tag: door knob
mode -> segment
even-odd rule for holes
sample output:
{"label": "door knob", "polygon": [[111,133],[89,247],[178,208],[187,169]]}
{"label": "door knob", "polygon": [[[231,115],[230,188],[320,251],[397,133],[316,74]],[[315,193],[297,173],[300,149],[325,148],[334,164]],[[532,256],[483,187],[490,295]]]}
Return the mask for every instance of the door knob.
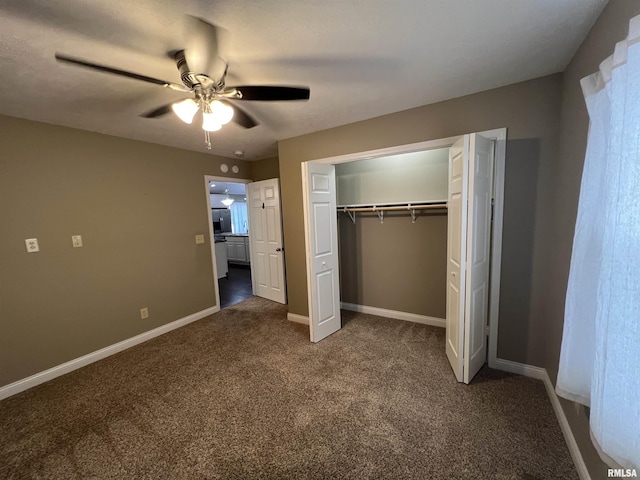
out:
{"label": "door knob", "polygon": [[452,271],[451,274],[455,279],[456,276],[456,272],[454,271]]}
{"label": "door knob", "polygon": [[284,251],[284,247],[280,248],[276,248],[276,252],[279,252]]}

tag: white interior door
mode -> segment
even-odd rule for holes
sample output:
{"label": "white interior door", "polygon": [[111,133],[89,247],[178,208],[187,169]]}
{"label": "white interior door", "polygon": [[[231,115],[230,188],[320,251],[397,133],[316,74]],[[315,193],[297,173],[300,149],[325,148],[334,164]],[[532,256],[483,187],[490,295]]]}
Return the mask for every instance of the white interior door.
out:
{"label": "white interior door", "polygon": [[281,213],[279,179],[269,179],[264,181],[249,183],[247,187],[249,206],[249,231],[252,277],[254,294],[281,303],[286,303],[286,292],[283,239]]}
{"label": "white interior door", "polygon": [[493,147],[491,141],[477,134],[471,134],[463,137],[450,148],[448,222],[447,276],[446,353],[458,381],[469,383],[485,362],[487,353],[487,335],[486,331],[489,307],[489,294],[491,206],[493,167]]}
{"label": "white interior door", "polygon": [[485,362],[487,355],[487,333],[489,306],[489,286],[491,230],[491,210],[493,167],[493,146],[491,141],[477,134],[471,134],[469,141],[469,172],[466,259],[467,270],[465,294],[465,343],[464,382],[469,383]]}
{"label": "white interior door", "polygon": [[340,300],[339,295],[339,257],[338,253],[335,169],[334,165],[306,162],[302,166],[304,211],[307,259],[311,262],[307,267],[307,274],[309,298],[309,313],[310,337],[312,342],[318,342],[341,328]]}
{"label": "white interior door", "polygon": [[467,218],[468,150],[469,136],[464,136],[455,143],[449,150],[449,181],[448,204],[447,277],[446,302],[446,353],[457,380],[462,382],[464,377],[464,324],[465,302],[464,294],[465,288],[465,263],[467,230],[467,222],[462,220]]}

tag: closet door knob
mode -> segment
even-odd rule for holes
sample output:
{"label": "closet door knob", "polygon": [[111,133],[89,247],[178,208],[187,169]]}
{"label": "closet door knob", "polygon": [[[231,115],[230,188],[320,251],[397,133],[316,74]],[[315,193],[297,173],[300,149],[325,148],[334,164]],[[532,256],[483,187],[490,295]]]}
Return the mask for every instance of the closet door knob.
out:
{"label": "closet door knob", "polygon": [[456,276],[456,272],[454,271],[452,271],[451,274],[455,279]]}

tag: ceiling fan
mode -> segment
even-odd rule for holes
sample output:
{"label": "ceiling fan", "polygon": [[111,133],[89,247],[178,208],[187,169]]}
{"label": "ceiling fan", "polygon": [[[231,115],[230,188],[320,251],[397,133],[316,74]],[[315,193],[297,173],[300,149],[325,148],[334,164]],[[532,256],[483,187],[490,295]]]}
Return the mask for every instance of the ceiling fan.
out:
{"label": "ceiling fan", "polygon": [[[187,45],[185,49],[167,53],[175,62],[181,78],[182,84],[175,83],[104,65],[56,52],[55,57],[57,61],[158,85],[177,91],[192,94],[194,97],[164,105],[141,115],[145,118],[158,118],[173,111],[184,123],[191,124],[198,110],[202,112],[202,127],[205,133],[205,145],[211,150],[210,132],[220,130],[222,126],[232,120],[244,128],[252,128],[259,124],[256,120],[233,102],[238,100],[247,101],[278,101],[309,100],[311,90],[307,87],[279,86],[226,86],[226,80],[229,64],[219,56],[218,47],[219,28],[200,18],[187,15]],[[191,68],[190,63],[196,64],[196,72]]]}

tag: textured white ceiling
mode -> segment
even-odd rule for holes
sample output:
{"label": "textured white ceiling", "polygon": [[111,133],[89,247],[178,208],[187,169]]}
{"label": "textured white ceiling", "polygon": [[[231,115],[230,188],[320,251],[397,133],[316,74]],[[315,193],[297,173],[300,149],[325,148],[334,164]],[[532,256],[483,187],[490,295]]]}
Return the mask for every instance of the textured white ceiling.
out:
{"label": "textured white ceiling", "polygon": [[59,64],[53,59],[56,51],[162,79],[180,83],[177,69],[165,52],[183,47],[184,14],[199,16],[228,30],[221,46],[230,65],[227,84],[278,84],[307,85],[312,89],[309,102],[242,103],[242,107],[256,117],[261,125],[248,131],[232,123],[213,135],[213,153],[228,157],[241,148],[249,160],[277,155],[277,140],[308,133],[562,71],[605,5],[607,0],[267,0],[107,0],[0,0],[0,114],[14,116],[204,152],[203,133],[198,125],[185,125],[172,114],[160,119],[143,119],[137,115],[186,95],[149,84]]}

